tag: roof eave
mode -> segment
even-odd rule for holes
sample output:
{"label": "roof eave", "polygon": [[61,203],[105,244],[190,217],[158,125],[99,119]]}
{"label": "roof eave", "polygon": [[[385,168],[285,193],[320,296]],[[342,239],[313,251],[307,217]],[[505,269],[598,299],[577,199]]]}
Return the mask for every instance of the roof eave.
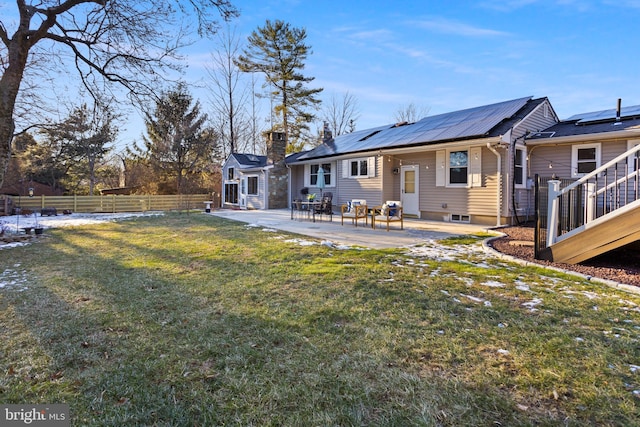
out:
{"label": "roof eave", "polygon": [[382,148],[345,153],[302,160],[290,164],[295,165],[309,164],[328,159],[338,160],[368,155],[385,154],[402,154],[415,152],[436,151],[447,149],[463,147],[474,145],[498,144],[504,142],[501,136],[495,136],[491,137],[483,136],[476,136],[472,138],[452,141],[445,141],[413,144],[409,146],[388,148]]}

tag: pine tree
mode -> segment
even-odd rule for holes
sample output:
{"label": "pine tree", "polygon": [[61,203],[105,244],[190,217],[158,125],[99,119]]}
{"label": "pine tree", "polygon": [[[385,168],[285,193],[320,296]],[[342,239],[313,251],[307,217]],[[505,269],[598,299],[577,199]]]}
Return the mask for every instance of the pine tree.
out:
{"label": "pine tree", "polygon": [[146,116],[145,123],[148,136],[143,138],[145,150],[139,150],[153,171],[159,175],[165,188],[162,192],[169,192],[176,191],[180,195],[185,190],[189,175],[196,173],[208,167],[215,140],[215,134],[209,129],[205,127],[207,116],[201,112],[200,102],[193,103],[193,98],[187,91],[184,84],[179,84],[176,88],[167,92],[157,102],[154,112]]}
{"label": "pine tree", "polygon": [[292,28],[289,24],[279,20],[274,22],[267,20],[265,25],[252,32],[248,39],[248,46],[238,58],[236,62],[242,71],[249,72],[260,72],[265,75],[266,85],[272,88],[272,95],[279,101],[274,107],[274,112],[280,121],[272,125],[272,130],[285,132],[289,146],[287,151],[292,152],[291,147],[304,145],[303,141],[309,130],[309,124],[314,120],[314,114],[308,111],[316,108],[320,101],[316,96],[323,88],[311,89],[307,88],[306,84],[312,82],[315,78],[304,76],[300,70],[304,69],[306,57],[311,53],[310,47],[304,43],[307,35],[305,30],[301,28]]}

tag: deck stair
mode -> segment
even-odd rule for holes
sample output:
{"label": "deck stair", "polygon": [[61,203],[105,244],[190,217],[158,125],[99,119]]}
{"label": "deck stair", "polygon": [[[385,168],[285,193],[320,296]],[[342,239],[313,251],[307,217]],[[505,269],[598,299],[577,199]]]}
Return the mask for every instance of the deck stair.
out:
{"label": "deck stair", "polygon": [[574,264],[640,240],[640,144],[586,175],[567,187],[560,189],[560,181],[549,181],[547,228],[547,246],[543,258],[556,262]]}

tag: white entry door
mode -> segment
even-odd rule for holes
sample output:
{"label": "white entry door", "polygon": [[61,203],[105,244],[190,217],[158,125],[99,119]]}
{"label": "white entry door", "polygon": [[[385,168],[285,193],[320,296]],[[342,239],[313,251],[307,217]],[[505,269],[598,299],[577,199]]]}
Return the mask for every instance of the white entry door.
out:
{"label": "white entry door", "polygon": [[401,166],[401,179],[402,205],[404,214],[420,216],[419,205],[419,194],[418,187],[419,181],[418,177],[419,173],[419,167],[416,165],[410,165],[406,166]]}
{"label": "white entry door", "polygon": [[241,209],[246,209],[247,207],[247,177],[242,176],[241,179],[240,191],[239,198],[239,202]]}

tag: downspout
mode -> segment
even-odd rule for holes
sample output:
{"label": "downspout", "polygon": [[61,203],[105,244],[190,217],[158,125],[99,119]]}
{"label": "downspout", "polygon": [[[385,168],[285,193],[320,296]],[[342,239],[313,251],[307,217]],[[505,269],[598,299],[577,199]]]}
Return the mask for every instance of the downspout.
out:
{"label": "downspout", "polygon": [[497,159],[497,172],[498,186],[496,198],[497,206],[497,215],[496,226],[501,228],[502,200],[502,165],[501,154],[496,150],[492,147],[490,143],[485,144],[489,150],[496,155]]}

